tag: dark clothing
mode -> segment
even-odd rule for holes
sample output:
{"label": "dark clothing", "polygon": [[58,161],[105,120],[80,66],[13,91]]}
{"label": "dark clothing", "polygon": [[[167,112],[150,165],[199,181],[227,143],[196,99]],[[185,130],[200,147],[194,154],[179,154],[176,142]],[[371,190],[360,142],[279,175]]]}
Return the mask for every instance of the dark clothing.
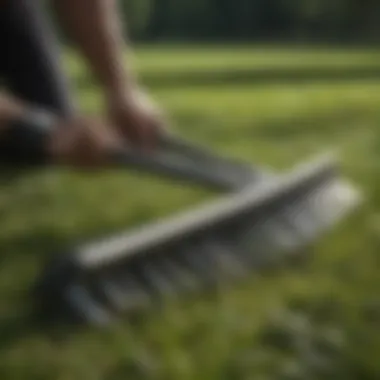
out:
{"label": "dark clothing", "polygon": [[39,0],[2,0],[0,4],[0,78],[8,90],[16,96],[30,103],[47,108],[63,116],[68,116],[75,110],[71,102],[70,91],[61,67],[59,54],[53,31],[43,11]]}

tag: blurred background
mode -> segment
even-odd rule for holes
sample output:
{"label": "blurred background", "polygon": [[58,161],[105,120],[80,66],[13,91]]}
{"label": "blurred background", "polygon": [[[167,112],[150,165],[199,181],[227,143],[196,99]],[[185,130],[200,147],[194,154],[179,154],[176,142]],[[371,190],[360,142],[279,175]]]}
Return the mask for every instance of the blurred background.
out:
{"label": "blurred background", "polygon": [[[180,187],[172,183],[127,173],[111,172],[92,175],[63,172],[33,173],[13,181],[3,181],[0,193],[0,243],[3,251],[0,260],[0,378],[6,380],[130,380],[134,379],[189,380],[306,380],[323,379],[346,380],[380,380],[380,265],[380,130],[380,2],[372,0],[121,0],[120,8],[133,49],[133,57],[126,52],[126,63],[132,60],[142,82],[170,117],[173,130],[222,154],[281,171],[329,148],[339,148],[343,173],[357,184],[367,198],[360,211],[306,253],[306,260],[253,279],[214,298],[206,296],[174,303],[134,324],[127,322],[106,332],[87,331],[71,336],[62,333],[58,340],[39,332],[31,332],[26,310],[27,290],[38,274],[45,259],[73,241],[139,225],[198,205],[214,196],[197,189]],[[83,109],[96,114],[102,112],[103,103],[97,86],[85,65],[55,22],[64,45],[65,65]],[[54,8],[49,10],[56,21]]]}
{"label": "blurred background", "polygon": [[309,42],[314,41],[344,43],[376,43],[380,37],[379,23],[380,13],[380,4],[375,0],[360,1],[356,0],[236,0],[185,0],[181,1],[169,0],[133,0],[120,2],[120,10],[123,14],[128,15],[129,33],[135,41],[247,41],[251,42],[267,40]]}

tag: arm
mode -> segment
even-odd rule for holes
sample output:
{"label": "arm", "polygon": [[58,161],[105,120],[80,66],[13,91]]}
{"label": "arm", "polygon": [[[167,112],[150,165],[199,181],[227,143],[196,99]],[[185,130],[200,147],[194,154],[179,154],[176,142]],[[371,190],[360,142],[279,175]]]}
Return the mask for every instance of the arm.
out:
{"label": "arm", "polygon": [[117,0],[54,0],[59,14],[65,28],[87,60],[91,69],[104,89],[108,110],[112,121],[120,130],[123,136],[131,142],[145,147],[150,146],[157,137],[163,123],[163,119],[160,111],[148,97],[142,95],[138,85],[136,76],[131,67],[131,60],[124,62],[125,51],[128,47],[125,42],[123,36],[122,24],[118,14]]}
{"label": "arm", "polygon": [[124,64],[124,54],[127,47],[124,40],[122,24],[118,14],[117,0],[54,0],[61,20],[68,33],[87,60],[93,72],[106,92],[107,97],[114,99],[123,98],[127,92],[135,87],[136,83],[136,78],[130,66]]}

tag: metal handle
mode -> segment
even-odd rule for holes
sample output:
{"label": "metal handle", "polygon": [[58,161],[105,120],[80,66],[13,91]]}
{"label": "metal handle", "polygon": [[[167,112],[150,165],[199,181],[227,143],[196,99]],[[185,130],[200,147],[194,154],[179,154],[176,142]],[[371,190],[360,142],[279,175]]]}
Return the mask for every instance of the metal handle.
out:
{"label": "metal handle", "polygon": [[218,155],[202,146],[196,144],[173,134],[166,134],[161,137],[160,143],[162,148],[173,153],[179,154],[194,162],[200,162],[214,168],[222,168],[226,171],[232,171],[236,174],[243,175],[252,175],[252,167],[245,163]]}
{"label": "metal handle", "polygon": [[133,169],[188,182],[224,191],[232,191],[243,187],[257,177],[257,173],[250,165],[245,164],[221,157],[194,144],[172,135],[167,135],[160,138],[158,150],[151,154],[136,150],[128,150],[111,153],[111,163]]}
{"label": "metal handle", "polygon": [[201,185],[223,191],[230,191],[236,188],[237,184],[235,179],[225,175],[220,175],[220,173],[214,173],[201,166],[188,165],[180,160],[173,160],[163,154],[157,153],[151,156],[137,151],[125,151],[112,152],[111,159],[112,163],[123,167],[127,166],[129,169],[141,171],[160,176],[165,176],[172,179],[189,182],[194,184]]}

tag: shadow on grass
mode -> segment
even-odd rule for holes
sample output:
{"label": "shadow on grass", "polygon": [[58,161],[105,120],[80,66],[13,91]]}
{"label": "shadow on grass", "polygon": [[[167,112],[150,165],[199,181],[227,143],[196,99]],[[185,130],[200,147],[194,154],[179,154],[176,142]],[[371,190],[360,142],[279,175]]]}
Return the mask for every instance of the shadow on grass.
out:
{"label": "shadow on grass", "polygon": [[63,340],[64,332],[60,335],[38,315],[38,300],[35,292],[37,283],[43,274],[44,268],[67,244],[67,239],[57,233],[54,234],[49,231],[29,232],[23,236],[17,235],[7,238],[0,239],[3,254],[1,255],[0,264],[1,265],[11,271],[19,278],[18,285],[14,288],[12,282],[9,289],[13,296],[9,300],[9,304],[2,305],[7,312],[0,317],[0,351],[6,349],[22,340],[28,340],[36,336],[49,340]]}
{"label": "shadow on grass", "polygon": [[3,260],[7,260],[11,257],[15,261],[25,258],[42,261],[47,260],[67,247],[71,242],[67,237],[56,232],[45,230],[40,231],[32,231],[21,235],[17,234],[10,237],[4,237],[0,239],[0,244],[3,252],[0,258],[0,265]]}
{"label": "shadow on grass", "polygon": [[[333,67],[322,68],[318,67],[302,68],[276,69],[269,68],[245,69],[213,70],[162,72],[152,73],[146,74],[142,73],[141,77],[143,82],[148,86],[154,88],[186,87],[195,86],[221,86],[237,84],[239,85],[270,84],[291,84],[315,82],[335,82],[374,79],[380,79],[380,66],[370,66],[349,68]],[[75,78],[80,89],[84,89],[93,85],[92,78],[89,76],[80,75]]]}
{"label": "shadow on grass", "polygon": [[23,178],[24,172],[20,170],[11,170],[4,168],[0,168],[0,188],[3,188],[14,185],[16,182]]}
{"label": "shadow on grass", "polygon": [[26,312],[22,311],[17,311],[0,319],[0,352],[8,349],[12,346],[23,340],[27,340],[36,334],[42,333],[32,316]]}
{"label": "shadow on grass", "polygon": [[[16,311],[0,320],[0,352],[9,349],[11,346],[16,345],[20,342],[30,340],[36,337],[40,341],[42,339],[57,344],[63,344],[69,342],[79,331],[78,326],[71,324],[59,324],[54,321],[54,326],[52,321],[46,320],[37,315],[30,300],[29,308],[25,310]],[[81,331],[84,332],[83,328]]]}

